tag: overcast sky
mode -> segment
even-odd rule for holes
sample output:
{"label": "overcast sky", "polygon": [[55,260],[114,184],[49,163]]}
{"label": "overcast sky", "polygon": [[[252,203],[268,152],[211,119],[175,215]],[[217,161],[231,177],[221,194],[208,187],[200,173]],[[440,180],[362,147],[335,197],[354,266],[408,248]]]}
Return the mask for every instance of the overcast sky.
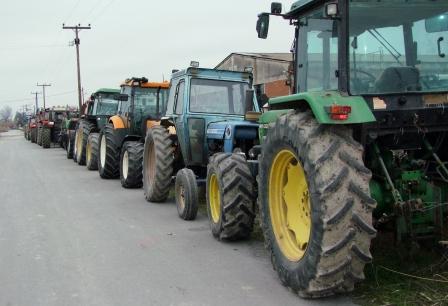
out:
{"label": "overcast sky", "polygon": [[[224,1],[210,0],[172,1],[136,0],[132,1],[116,0],[67,0],[3,1],[0,13],[0,89],[0,108],[8,104],[16,110],[24,104],[33,104],[32,91],[42,91],[35,84],[44,82],[51,83],[52,87],[47,87],[47,106],[60,105],[77,105],[77,95],[75,47],[68,46],[75,36],[72,30],[62,30],[62,23],[69,25],[80,23],[84,25],[91,23],[92,29],[80,32],[80,44],[82,82],[86,95],[101,87],[118,87],[123,79],[133,76],[145,76],[154,81],[169,79],[172,68],[184,68],[193,60],[199,60],[201,67],[214,67],[231,52],[289,52],[293,36],[293,29],[285,19],[272,18],[268,40],[257,39],[255,28],[257,14],[270,9],[270,0],[228,0]],[[288,10],[293,1],[283,1],[284,10]]]}

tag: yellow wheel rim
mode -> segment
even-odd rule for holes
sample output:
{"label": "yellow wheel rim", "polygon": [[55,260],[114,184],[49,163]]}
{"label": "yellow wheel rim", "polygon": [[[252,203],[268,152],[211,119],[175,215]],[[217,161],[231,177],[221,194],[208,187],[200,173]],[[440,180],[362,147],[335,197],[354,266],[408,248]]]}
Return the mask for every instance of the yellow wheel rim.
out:
{"label": "yellow wheel rim", "polygon": [[269,206],[271,222],[276,240],[283,254],[291,261],[297,262],[302,258],[307,248],[310,236],[311,228],[311,217],[309,193],[305,173],[301,164],[297,159],[293,152],[285,149],[279,152],[275,157],[270,171],[269,182]]}
{"label": "yellow wheel rim", "polygon": [[88,142],[86,148],[86,163],[88,164],[90,163],[91,155],[91,147],[90,142]]}
{"label": "yellow wheel rim", "polygon": [[209,199],[210,211],[212,219],[214,223],[218,223],[220,219],[221,213],[221,202],[219,188],[218,181],[216,175],[217,174],[212,174],[209,183]]}

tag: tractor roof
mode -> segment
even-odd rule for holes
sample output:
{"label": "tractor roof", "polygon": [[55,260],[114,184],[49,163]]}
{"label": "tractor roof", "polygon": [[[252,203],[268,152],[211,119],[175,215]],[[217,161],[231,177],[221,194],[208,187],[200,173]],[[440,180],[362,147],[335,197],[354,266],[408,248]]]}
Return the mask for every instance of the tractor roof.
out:
{"label": "tractor roof", "polygon": [[248,72],[237,71],[223,70],[207,68],[188,67],[187,69],[181,70],[173,73],[171,78],[181,77],[179,76],[188,75],[198,77],[211,78],[218,77],[221,79],[232,80],[236,81],[245,80],[250,80],[252,73]]}
{"label": "tractor roof", "polygon": [[93,93],[95,94],[104,93],[116,94],[120,93],[120,90],[119,89],[105,88],[101,88],[97,90]]}
{"label": "tractor roof", "polygon": [[170,85],[171,84],[167,81],[161,82],[151,82],[147,80],[149,79],[143,78],[130,78],[126,80],[119,86],[123,87],[124,86],[137,87],[134,84],[135,81],[138,81],[140,85],[138,87],[144,88],[164,88],[168,89]]}

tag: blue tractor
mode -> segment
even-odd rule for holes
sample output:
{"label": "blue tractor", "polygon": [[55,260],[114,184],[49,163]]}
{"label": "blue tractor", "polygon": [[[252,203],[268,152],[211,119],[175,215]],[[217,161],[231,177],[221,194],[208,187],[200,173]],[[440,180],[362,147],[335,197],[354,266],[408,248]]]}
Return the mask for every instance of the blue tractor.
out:
{"label": "blue tractor", "polygon": [[195,219],[198,208],[198,184],[206,183],[207,209],[213,235],[219,239],[234,240],[249,237],[254,222],[256,194],[252,168],[246,157],[251,154],[251,150],[259,144],[257,119],[259,108],[252,89],[252,75],[251,71],[239,72],[199,68],[197,63],[193,62],[191,66],[185,70],[173,72],[166,114],[162,119],[160,125],[152,127],[146,135],[143,164],[143,184],[146,199],[151,202],[163,202],[168,198],[173,175],[175,177],[175,195],[178,214],[184,220]]}

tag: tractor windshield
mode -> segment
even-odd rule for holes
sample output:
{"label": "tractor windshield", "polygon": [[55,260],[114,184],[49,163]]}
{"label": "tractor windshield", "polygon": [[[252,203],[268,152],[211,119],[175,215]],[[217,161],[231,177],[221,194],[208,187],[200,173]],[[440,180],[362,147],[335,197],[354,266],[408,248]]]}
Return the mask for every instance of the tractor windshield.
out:
{"label": "tractor windshield", "polygon": [[[159,88],[135,88],[134,97],[134,107],[136,112],[146,115],[159,116],[165,109],[168,97],[168,89],[162,88],[159,91]],[[159,114],[157,114],[157,95],[159,95]]]}
{"label": "tractor windshield", "polygon": [[448,91],[448,1],[442,0],[349,0],[349,81],[350,93],[355,95],[366,94],[385,94],[415,92],[435,92]]}
{"label": "tractor windshield", "polygon": [[249,87],[248,83],[230,81],[203,79],[191,79],[190,100],[190,112],[205,113],[214,113],[236,115],[245,115],[245,110],[244,104],[245,102],[245,94]]}
{"label": "tractor windshield", "polygon": [[114,94],[112,94],[100,93],[97,97],[96,115],[105,115],[110,116],[116,114],[117,111],[118,101],[114,99]]}

